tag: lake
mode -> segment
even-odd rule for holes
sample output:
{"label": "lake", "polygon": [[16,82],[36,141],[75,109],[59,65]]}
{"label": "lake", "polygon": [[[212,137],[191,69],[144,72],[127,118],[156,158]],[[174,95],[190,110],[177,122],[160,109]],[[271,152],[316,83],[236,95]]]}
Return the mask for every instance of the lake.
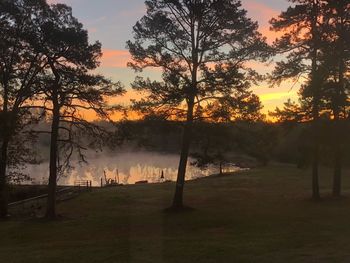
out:
{"label": "lake", "polygon": [[[122,184],[133,184],[139,181],[147,181],[150,183],[155,183],[162,182],[166,180],[172,181],[176,181],[178,164],[180,155],[155,152],[124,152],[120,153],[115,153],[107,155],[102,153],[90,154],[88,159],[88,164],[74,164],[74,169],[59,178],[58,185],[74,185],[74,182],[80,180],[91,180],[93,186],[100,186],[102,179],[104,184],[106,179],[115,180]],[[32,184],[47,184],[48,181],[49,167],[47,162],[37,165],[28,165],[25,171],[32,179]],[[205,169],[201,169],[190,164],[193,160],[190,159],[187,167],[186,180],[190,180],[214,174],[219,172],[218,167],[212,165]],[[224,167],[224,171],[229,172],[233,172],[240,169],[232,165]],[[160,178],[163,171],[164,179]]]}

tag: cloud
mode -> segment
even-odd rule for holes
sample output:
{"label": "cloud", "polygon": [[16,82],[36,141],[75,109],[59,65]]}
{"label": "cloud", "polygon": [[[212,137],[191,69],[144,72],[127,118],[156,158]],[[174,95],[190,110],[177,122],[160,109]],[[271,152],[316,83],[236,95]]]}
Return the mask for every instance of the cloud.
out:
{"label": "cloud", "polygon": [[265,62],[253,61],[249,61],[245,63],[245,66],[252,69],[256,71],[260,74],[265,74],[271,71],[274,67],[274,63],[272,62]]}
{"label": "cloud", "polygon": [[284,32],[278,32],[272,31],[270,30],[270,26],[259,27],[259,32],[265,37],[266,37],[268,43],[271,44],[278,38],[282,37],[284,34]]}
{"label": "cloud", "polygon": [[[101,68],[127,69],[127,63],[132,61],[131,55],[128,50],[122,50],[106,49],[102,49],[102,53],[103,53],[101,60]],[[146,69],[144,69],[144,72],[155,72],[159,73],[163,70],[159,67],[150,67]]]}
{"label": "cloud", "polygon": [[99,30],[95,27],[92,27],[87,29],[89,33],[95,33]]}
{"label": "cloud", "polygon": [[60,3],[67,4],[71,2],[68,0],[47,0],[47,3],[52,4],[56,4]]}
{"label": "cloud", "polygon": [[248,12],[250,16],[257,20],[265,22],[265,23],[269,21],[271,18],[279,15],[279,10],[274,9],[274,8],[267,5],[253,0],[248,0],[250,1],[243,1],[242,5]]}
{"label": "cloud", "polygon": [[279,100],[277,101],[285,100],[289,98],[295,98],[297,97],[297,93],[293,92],[276,92],[272,93],[267,93],[259,95],[261,101],[264,102],[274,101]]}
{"label": "cloud", "polygon": [[131,56],[128,50],[123,50],[103,49],[102,51],[103,55],[101,59],[101,66],[103,67],[122,68],[126,68],[129,61],[131,61]]}
{"label": "cloud", "polygon": [[281,33],[273,32],[275,31],[270,31],[270,26],[269,22],[273,17],[277,17],[279,15],[280,11],[272,7],[254,0],[250,0],[248,1],[243,1],[242,5],[248,12],[248,16],[252,18],[254,20],[259,22],[259,32],[263,34],[262,35],[266,37],[268,42],[271,43],[278,37],[281,36]]}
{"label": "cloud", "polygon": [[109,104],[113,105],[118,104],[120,104],[126,106],[130,105],[132,100],[139,100],[143,98],[145,94],[141,92],[133,90],[134,89],[127,89],[124,95],[122,96],[116,97],[112,99],[109,100]]}
{"label": "cloud", "polygon": [[[143,98],[143,94],[138,92],[131,89],[128,89],[124,95],[112,98],[109,99],[107,103],[111,106],[113,106],[120,105],[124,107],[128,107],[132,104],[131,100],[139,100]],[[83,118],[89,121],[93,121],[98,120],[98,117],[96,113],[92,110],[83,110],[79,113],[82,114]],[[123,111],[118,111],[111,114],[110,117],[115,121],[121,120],[125,117]],[[141,116],[136,112],[132,110],[128,110],[127,117],[131,120],[136,120],[141,118]]]}
{"label": "cloud", "polygon": [[138,8],[130,10],[124,10],[120,12],[119,13],[118,15],[125,17],[140,17],[146,14],[146,6],[142,3]]}

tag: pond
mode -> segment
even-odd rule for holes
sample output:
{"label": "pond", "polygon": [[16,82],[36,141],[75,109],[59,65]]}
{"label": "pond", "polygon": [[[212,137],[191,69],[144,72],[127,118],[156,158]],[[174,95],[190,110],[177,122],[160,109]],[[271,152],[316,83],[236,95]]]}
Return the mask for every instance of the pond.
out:
{"label": "pond", "polygon": [[[89,156],[87,164],[73,164],[74,168],[66,174],[58,179],[58,185],[74,185],[74,181],[85,180],[91,180],[93,186],[101,186],[101,178],[104,185],[106,180],[114,180],[122,184],[133,184],[139,181],[146,181],[149,183],[156,183],[166,181],[176,181],[179,156],[175,154],[168,154],[156,152],[123,152],[121,153],[114,153],[109,155],[103,154],[94,154]],[[28,165],[25,171],[32,179],[32,184],[48,184],[49,164],[45,162],[38,165]],[[190,159],[187,167],[186,180],[190,180],[211,175],[219,172],[218,167],[211,165],[205,169],[201,169],[190,164],[193,160]],[[233,172],[240,169],[231,164],[223,168],[225,172]],[[161,178],[162,172],[164,178]]]}

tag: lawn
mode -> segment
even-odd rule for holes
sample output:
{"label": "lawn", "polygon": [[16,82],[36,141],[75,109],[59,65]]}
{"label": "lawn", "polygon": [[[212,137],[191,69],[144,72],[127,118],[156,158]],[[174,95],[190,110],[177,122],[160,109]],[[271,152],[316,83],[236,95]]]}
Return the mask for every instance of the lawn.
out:
{"label": "lawn", "polygon": [[[84,193],[75,199],[59,204],[58,209],[61,216],[59,220],[52,222],[35,219],[19,220],[15,219],[5,222],[0,222],[0,262],[23,262],[28,263],[53,262],[153,262],[258,262],[275,263],[290,262],[350,262],[350,197],[350,192],[345,192],[345,197],[337,200],[330,198],[331,172],[323,168],[321,178],[321,189],[324,199],[319,202],[310,201],[310,172],[285,165],[272,165],[264,168],[260,168],[221,177],[214,177],[188,182],[185,191],[186,204],[196,209],[182,213],[166,213],[162,210],[170,205],[174,188],[174,183],[151,185],[135,185],[116,188],[97,189],[90,193]],[[350,189],[349,175],[347,171],[344,175],[344,189]]]}

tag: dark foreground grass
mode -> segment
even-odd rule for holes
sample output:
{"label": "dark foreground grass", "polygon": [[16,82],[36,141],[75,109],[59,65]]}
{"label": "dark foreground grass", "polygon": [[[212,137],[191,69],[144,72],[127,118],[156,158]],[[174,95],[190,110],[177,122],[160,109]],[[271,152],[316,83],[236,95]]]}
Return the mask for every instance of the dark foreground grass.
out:
{"label": "dark foreground grass", "polygon": [[[163,210],[170,204],[174,188],[173,184],[131,186],[98,190],[91,193],[85,193],[76,199],[59,204],[60,219],[54,222],[47,222],[37,219],[0,222],[0,262],[23,262],[27,263],[54,262],[190,262],[264,262],[268,263],[299,262],[350,262],[350,198],[345,197],[337,200],[330,199],[331,172],[324,170],[321,179],[324,199],[317,203],[310,200],[309,183],[310,179],[309,172],[296,169],[290,166],[277,165],[228,176],[208,178],[190,182],[186,185],[185,198],[187,205],[196,209],[181,213],[167,213]],[[344,189],[350,189],[350,179],[344,182]]]}

